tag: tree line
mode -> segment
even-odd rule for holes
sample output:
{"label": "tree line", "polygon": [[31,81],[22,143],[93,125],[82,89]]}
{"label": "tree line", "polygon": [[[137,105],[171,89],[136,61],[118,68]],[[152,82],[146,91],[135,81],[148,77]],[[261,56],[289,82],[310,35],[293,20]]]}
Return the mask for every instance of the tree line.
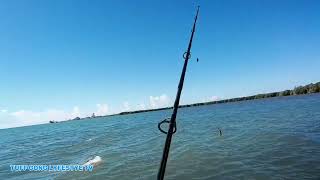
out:
{"label": "tree line", "polygon": [[[188,107],[206,105],[213,104],[217,104],[224,103],[241,101],[258,99],[275,97],[282,96],[289,96],[307,94],[315,93],[319,93],[320,91],[320,82],[316,82],[318,83],[311,83],[307,85],[303,86],[298,86],[291,90],[286,90],[278,92],[273,92],[269,93],[259,94],[251,96],[241,97],[228,99],[216,101],[214,101],[199,103],[185,105],[181,105],[178,107]],[[153,111],[164,110],[172,108],[173,107],[168,107],[164,108],[154,109],[142,110],[127,112],[118,113],[121,115],[137,113]]]}
{"label": "tree line", "polygon": [[290,90],[286,90],[278,92],[273,92],[269,93],[259,94],[251,96],[241,97],[228,99],[216,101],[207,102],[203,103],[199,103],[187,105],[183,105],[182,107],[186,107],[202,105],[211,104],[216,104],[223,103],[240,101],[257,99],[268,98],[282,96],[287,96],[298,95],[315,93],[319,93],[320,91],[320,82],[316,82],[318,83],[313,83],[307,84],[309,85],[295,87],[294,89]]}

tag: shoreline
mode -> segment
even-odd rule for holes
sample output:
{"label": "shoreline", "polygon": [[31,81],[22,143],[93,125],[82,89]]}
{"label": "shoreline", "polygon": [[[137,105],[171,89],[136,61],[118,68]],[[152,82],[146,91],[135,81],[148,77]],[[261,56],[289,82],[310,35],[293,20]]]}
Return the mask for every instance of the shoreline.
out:
{"label": "shoreline", "polygon": [[[239,97],[221,100],[215,101],[210,101],[206,102],[189,104],[183,105],[179,105],[179,108],[192,107],[197,106],[201,106],[215,104],[220,104],[224,103],[237,102],[251,100],[262,99],[275,97],[290,96],[295,96],[300,95],[311,94],[320,93],[320,82],[316,82],[318,83],[313,83],[303,86],[299,86],[294,88],[294,89],[275,92],[260,94],[258,94],[250,96]],[[147,112],[165,110],[174,108],[172,106],[170,107],[160,108],[156,109],[140,110],[134,111],[122,112],[117,114],[109,115],[107,116],[122,115],[131,114]],[[106,116],[102,116],[100,117],[104,117]]]}
{"label": "shoreline", "polygon": [[[189,104],[183,105],[179,105],[179,108],[193,107],[198,106],[210,105],[215,104],[220,104],[227,103],[244,101],[262,99],[277,97],[288,96],[293,96],[311,94],[320,93],[320,82],[316,82],[318,83],[312,83],[302,86],[298,86],[290,90],[286,90],[282,91],[267,93],[259,94],[248,96],[239,97],[220,100],[214,101],[210,101],[206,102]],[[140,110],[132,111],[120,112],[120,113],[102,116],[89,117],[85,117],[83,118],[77,117],[73,119],[63,121],[59,121],[59,124],[61,122],[65,122],[77,120],[86,120],[104,117],[108,117],[112,116],[123,115],[134,114],[148,112],[166,110],[174,108],[171,106],[169,107],[160,108],[154,109]]]}
{"label": "shoreline", "polygon": [[[260,94],[249,96],[233,98],[215,101],[211,101],[207,102],[197,103],[182,105],[179,106],[179,108],[193,107],[198,106],[210,105],[215,104],[219,104],[237,102],[252,100],[265,99],[276,97],[289,96],[294,96],[307,95],[320,93],[320,82],[316,82],[318,83],[313,83],[303,86],[298,86],[291,90],[287,90],[276,92]],[[172,107],[166,107],[164,108],[142,110],[123,112],[115,114],[108,115],[102,116],[89,117],[70,119],[71,120],[57,121],[54,122],[60,123],[74,121],[83,120],[87,120],[106,117],[121,115],[126,115],[140,113],[148,112],[165,110],[172,109]],[[30,125],[14,127],[7,128],[1,129],[0,130],[9,129],[21,128],[26,127],[39,125],[50,124],[48,121],[47,123],[45,123]]]}

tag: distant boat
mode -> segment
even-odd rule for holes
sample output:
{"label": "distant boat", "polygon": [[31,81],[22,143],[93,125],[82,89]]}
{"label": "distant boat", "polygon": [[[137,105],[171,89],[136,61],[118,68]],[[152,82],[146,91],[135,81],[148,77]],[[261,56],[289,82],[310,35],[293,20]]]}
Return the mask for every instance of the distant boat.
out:
{"label": "distant boat", "polygon": [[50,123],[58,123],[58,121],[51,120],[51,121],[48,122]]}

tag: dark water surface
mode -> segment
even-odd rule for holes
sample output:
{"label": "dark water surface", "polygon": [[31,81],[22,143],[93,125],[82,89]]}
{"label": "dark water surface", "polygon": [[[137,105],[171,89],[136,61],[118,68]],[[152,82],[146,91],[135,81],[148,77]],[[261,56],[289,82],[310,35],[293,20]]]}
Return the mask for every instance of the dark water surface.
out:
{"label": "dark water surface", "polygon": [[[177,123],[178,130],[173,139],[166,174],[166,179],[303,179],[320,179],[320,94],[303,96],[284,97],[187,108],[179,109]],[[143,179],[155,179],[161,159],[165,135],[159,132],[157,128],[157,123],[170,115],[171,111],[161,111],[84,120],[0,130],[0,179],[118,179],[122,180]],[[93,155],[102,157],[102,163],[94,168],[94,172],[11,172],[9,164],[82,164]],[[223,136],[219,136],[218,128],[222,128]]]}

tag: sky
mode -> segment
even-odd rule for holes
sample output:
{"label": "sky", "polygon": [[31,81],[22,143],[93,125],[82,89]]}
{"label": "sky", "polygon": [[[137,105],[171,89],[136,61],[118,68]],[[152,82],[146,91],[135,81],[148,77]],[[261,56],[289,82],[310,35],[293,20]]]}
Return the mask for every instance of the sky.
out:
{"label": "sky", "polygon": [[[189,63],[181,99],[181,104],[201,102],[291,89],[297,86],[320,81],[320,11],[320,2],[315,0],[200,0],[196,1],[168,0],[38,0],[2,0],[0,4],[0,128],[6,128],[46,123],[50,120],[61,121],[79,116],[104,115],[133,110],[164,107],[173,105],[183,63],[182,54],[186,51],[197,4],[201,6],[192,49],[192,58]],[[199,58],[198,64],[195,59]]]}

